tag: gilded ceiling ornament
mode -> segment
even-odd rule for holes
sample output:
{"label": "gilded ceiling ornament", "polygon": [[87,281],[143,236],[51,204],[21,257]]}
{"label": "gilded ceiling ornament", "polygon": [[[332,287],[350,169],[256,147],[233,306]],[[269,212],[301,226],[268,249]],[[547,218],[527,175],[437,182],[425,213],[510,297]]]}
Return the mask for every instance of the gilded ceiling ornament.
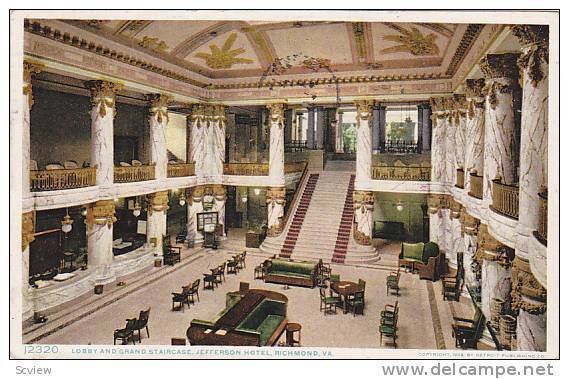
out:
{"label": "gilded ceiling ornament", "polygon": [[270,117],[271,125],[277,125],[281,128],[285,127],[284,126],[284,116],[285,104],[281,103],[273,103],[271,104],[267,104],[267,107],[270,113]]}
{"label": "gilded ceiling ornament", "polygon": [[89,227],[93,227],[93,225],[107,225],[109,230],[113,224],[117,220],[115,216],[115,205],[114,200],[101,200],[90,204],[87,208],[87,214],[85,222]]}
{"label": "gilded ceiling ornament", "polygon": [[382,38],[385,40],[399,43],[399,45],[394,46],[382,49],[381,52],[386,53],[408,52],[416,56],[435,55],[439,55],[439,48],[435,42],[438,37],[434,32],[424,36],[416,27],[411,27],[409,31],[403,28],[400,29],[400,35],[387,35]]}
{"label": "gilded ceiling ornament", "polygon": [[368,126],[371,127],[372,125],[371,119],[372,117],[372,112],[374,104],[374,100],[358,100],[353,102],[355,103],[357,113],[356,116],[357,126],[361,125],[360,124],[360,120],[368,121]]}
{"label": "gilded ceiling ornament", "polygon": [[150,103],[150,107],[149,112],[152,117],[156,116],[158,123],[162,124],[162,122],[165,117],[167,123],[169,122],[168,105],[172,99],[170,96],[162,94],[150,94],[145,97]]}
{"label": "gilded ceiling ornament", "polygon": [[524,53],[519,57],[518,62],[519,67],[524,70],[528,70],[528,74],[534,87],[546,76],[541,65],[548,64],[549,54],[549,25],[513,25],[511,28],[513,33],[524,47]]}
{"label": "gilded ceiling ornament", "polygon": [[35,211],[31,211],[22,214],[22,231],[21,235],[22,251],[24,251],[35,238]]}
{"label": "gilded ceiling ornament", "polygon": [[204,59],[207,66],[213,69],[228,69],[232,67],[232,65],[241,63],[244,64],[248,64],[253,63],[253,60],[246,58],[240,58],[236,56],[243,54],[246,50],[242,48],[231,49],[237,37],[237,33],[231,33],[221,48],[214,44],[209,45],[211,53],[205,53],[201,52],[194,55],[199,58]]}
{"label": "gilded ceiling ornament", "polygon": [[102,80],[91,80],[84,83],[87,88],[91,91],[91,105],[94,107],[99,107],[99,114],[103,119],[107,113],[107,108],[111,109],[113,113],[113,118],[116,114],[115,102],[116,98],[116,93],[122,89],[122,85],[120,84]]}
{"label": "gilded ceiling ornament", "polygon": [[160,191],[155,193],[147,194],[146,197],[148,201],[148,211],[151,215],[153,211],[160,212],[165,211],[169,209],[168,202],[169,202],[168,191]]}
{"label": "gilded ceiling ornament", "polygon": [[547,309],[547,291],[536,279],[533,274],[528,260],[515,256],[512,266],[512,307],[514,311],[524,310],[524,311],[534,315],[544,314]]}
{"label": "gilded ceiling ornament", "polygon": [[361,22],[355,22],[351,23],[357,54],[359,59],[363,60],[367,57],[367,52],[365,38],[365,23]]}
{"label": "gilded ceiling ornament", "polygon": [[40,73],[43,70],[44,66],[43,64],[34,62],[28,60],[24,60],[23,67],[23,93],[28,99],[28,107],[31,109],[34,103],[32,88],[32,79],[35,75]]}
{"label": "gilded ceiling ornament", "polygon": [[154,37],[144,36],[142,40],[143,41],[138,42],[138,45],[144,48],[145,48],[161,53],[166,52],[164,51],[168,49],[168,45],[162,40],[157,39],[159,38]]}

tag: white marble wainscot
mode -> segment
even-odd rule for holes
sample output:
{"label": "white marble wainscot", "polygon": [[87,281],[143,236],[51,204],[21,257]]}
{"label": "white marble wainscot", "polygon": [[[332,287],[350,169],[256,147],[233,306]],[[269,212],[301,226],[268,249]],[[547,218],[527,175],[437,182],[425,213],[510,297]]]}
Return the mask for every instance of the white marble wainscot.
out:
{"label": "white marble wainscot", "polygon": [[98,284],[106,284],[115,280],[115,274],[112,267],[113,257],[112,244],[113,246],[113,228],[112,223],[109,227],[106,223],[102,224],[91,223],[93,224],[87,226],[87,236],[88,240],[87,244],[88,252],[88,266],[92,274],[92,279]]}
{"label": "white marble wainscot", "polygon": [[[547,347],[547,312],[540,314],[532,314],[520,308],[517,320],[517,345],[516,349],[519,351],[546,351]],[[527,297],[522,296],[522,301],[539,305]]]}
{"label": "white marble wainscot", "polygon": [[112,265],[116,278],[121,278],[136,272],[147,268],[153,265],[156,255],[153,248],[149,246],[145,246],[125,254],[114,257]]}
{"label": "white marble wainscot", "polygon": [[448,183],[445,161],[446,132],[448,119],[447,117],[439,118],[438,113],[433,115],[436,117],[436,123],[433,123],[431,150],[431,181],[443,183]]}
{"label": "white marble wainscot", "polygon": [[79,270],[75,271],[76,276],[63,282],[49,281],[50,285],[43,288],[35,288],[30,290],[30,300],[33,304],[33,307],[36,312],[44,312],[73,300],[89,292],[93,291],[95,284],[92,277],[93,271],[88,269],[83,271]]}
{"label": "white marble wainscot", "polygon": [[486,213],[486,217],[482,219],[487,220],[489,233],[497,240],[501,243],[508,246],[513,248],[516,246],[518,237],[517,231],[517,227],[518,221],[505,216],[503,216],[489,209]]}
{"label": "white marble wainscot", "polygon": [[496,298],[501,299],[505,301],[509,299],[512,286],[511,273],[510,269],[504,267],[495,261],[491,261],[484,259],[482,265],[482,286],[481,291],[482,303],[481,307],[484,314],[489,321],[490,317],[490,309],[491,299]]}

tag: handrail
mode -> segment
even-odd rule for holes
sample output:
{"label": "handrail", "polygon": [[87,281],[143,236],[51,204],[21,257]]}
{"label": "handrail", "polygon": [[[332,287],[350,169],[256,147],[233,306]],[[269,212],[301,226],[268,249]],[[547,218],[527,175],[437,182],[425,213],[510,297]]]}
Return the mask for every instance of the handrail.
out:
{"label": "handrail", "polygon": [[167,173],[167,177],[182,177],[191,176],[195,175],[195,163],[177,163],[173,164],[168,164]]}
{"label": "handrail", "polygon": [[456,173],[457,173],[456,178],[456,182],[455,186],[458,188],[464,189],[465,173],[463,169],[459,168],[457,168]]}
{"label": "handrail", "polygon": [[143,165],[141,166],[118,166],[114,167],[114,183],[123,183],[144,181],[151,180],[155,179],[155,165]]}
{"label": "handrail", "polygon": [[43,191],[62,190],[87,187],[96,185],[96,168],[92,167],[88,167],[86,168],[67,169],[45,170],[30,170],[30,190],[36,192]]}
{"label": "handrail", "polygon": [[276,236],[278,236],[283,233],[287,226],[288,221],[292,212],[293,208],[295,208],[296,203],[301,195],[300,194],[302,191],[304,184],[304,182],[308,172],[308,162],[304,162],[304,168],[301,176],[299,180],[299,184],[295,192],[288,208],[282,219],[282,224],[281,222],[282,227],[280,231]]}
{"label": "handrail", "polygon": [[297,161],[295,162],[285,162],[284,167],[284,173],[287,174],[292,173],[299,172],[303,171],[305,166],[307,162],[305,161]]}
{"label": "handrail", "polygon": [[492,187],[492,205],[489,207],[496,212],[514,219],[518,219],[519,215],[519,187],[517,186],[504,184],[498,179],[494,179]]}
{"label": "handrail", "polygon": [[228,175],[256,176],[267,176],[269,171],[269,165],[266,163],[223,163],[223,174]]}
{"label": "handrail", "polygon": [[542,243],[547,247],[547,238],[548,206],[548,193],[549,192],[545,191],[538,194],[539,198],[539,209],[538,224],[537,229],[534,233],[535,237]]}
{"label": "handrail", "polygon": [[391,180],[414,181],[430,181],[431,173],[431,166],[372,166],[372,180]]}
{"label": "handrail", "polygon": [[469,195],[478,199],[482,199],[483,197],[483,177],[478,175],[475,173],[470,173],[470,189],[468,193]]}

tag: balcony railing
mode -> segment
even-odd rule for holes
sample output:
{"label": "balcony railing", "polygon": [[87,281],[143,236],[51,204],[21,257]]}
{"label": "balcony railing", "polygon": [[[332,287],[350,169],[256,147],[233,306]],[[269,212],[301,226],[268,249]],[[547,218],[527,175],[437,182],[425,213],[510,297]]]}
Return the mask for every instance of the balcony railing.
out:
{"label": "balcony railing", "polygon": [[144,165],[142,166],[114,167],[114,183],[123,183],[144,181],[153,180],[155,177],[155,165]]}
{"label": "balcony railing", "polygon": [[223,168],[223,173],[226,175],[256,176],[267,176],[269,169],[269,164],[249,163],[224,163]]}
{"label": "balcony railing", "polygon": [[377,180],[389,180],[412,181],[430,181],[431,174],[431,170],[430,166],[374,166],[372,169],[372,179]]}
{"label": "balcony railing", "polygon": [[285,174],[300,172],[302,172],[306,166],[307,162],[303,161],[298,161],[300,162],[285,162],[284,170]]}
{"label": "balcony railing", "polygon": [[499,179],[494,179],[492,187],[492,202],[491,209],[498,213],[514,219],[518,219],[519,213],[519,190],[518,186],[509,185],[501,183]]}
{"label": "balcony railing", "polygon": [[91,167],[87,168],[67,169],[45,170],[30,170],[30,191],[45,191],[62,190],[94,186],[96,182],[96,169]]}
{"label": "balcony railing", "polygon": [[380,142],[379,148],[374,150],[374,152],[386,153],[405,154],[421,154],[421,149],[418,143],[411,142],[401,140],[403,141],[390,141]]}
{"label": "balcony railing", "polygon": [[547,228],[548,214],[547,216],[548,208],[548,194],[546,190],[545,192],[539,193],[539,204],[538,225],[537,229],[534,233],[535,237],[547,247]]}
{"label": "balcony railing", "polygon": [[191,176],[195,175],[195,164],[193,163],[182,163],[180,164],[176,163],[178,164],[168,164],[167,172],[167,176],[170,177],[182,177]]}
{"label": "balcony railing", "polygon": [[483,197],[483,177],[478,175],[474,173],[470,173],[470,186],[469,195],[478,199],[482,199]]}
{"label": "balcony railing", "polygon": [[458,188],[464,189],[464,187],[465,175],[464,170],[459,168],[458,170],[457,168],[456,184],[454,185]]}
{"label": "balcony railing", "polygon": [[286,153],[287,152],[291,152],[302,151],[307,149],[307,141],[305,140],[293,140],[285,144],[284,148]]}

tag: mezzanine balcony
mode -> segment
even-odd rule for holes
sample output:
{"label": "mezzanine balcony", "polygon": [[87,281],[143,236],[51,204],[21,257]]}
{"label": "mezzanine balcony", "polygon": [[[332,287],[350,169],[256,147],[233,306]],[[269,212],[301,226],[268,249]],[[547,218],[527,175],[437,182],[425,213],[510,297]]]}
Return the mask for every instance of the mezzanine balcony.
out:
{"label": "mezzanine balcony", "polygon": [[86,168],[63,169],[41,170],[30,170],[30,190],[34,192],[64,190],[94,186],[96,182],[96,169],[93,167],[88,167]]}
{"label": "mezzanine balcony", "polygon": [[492,205],[489,207],[494,211],[500,214],[517,220],[519,216],[519,187],[516,185],[509,185],[502,183],[499,179],[494,179],[492,187]]}

